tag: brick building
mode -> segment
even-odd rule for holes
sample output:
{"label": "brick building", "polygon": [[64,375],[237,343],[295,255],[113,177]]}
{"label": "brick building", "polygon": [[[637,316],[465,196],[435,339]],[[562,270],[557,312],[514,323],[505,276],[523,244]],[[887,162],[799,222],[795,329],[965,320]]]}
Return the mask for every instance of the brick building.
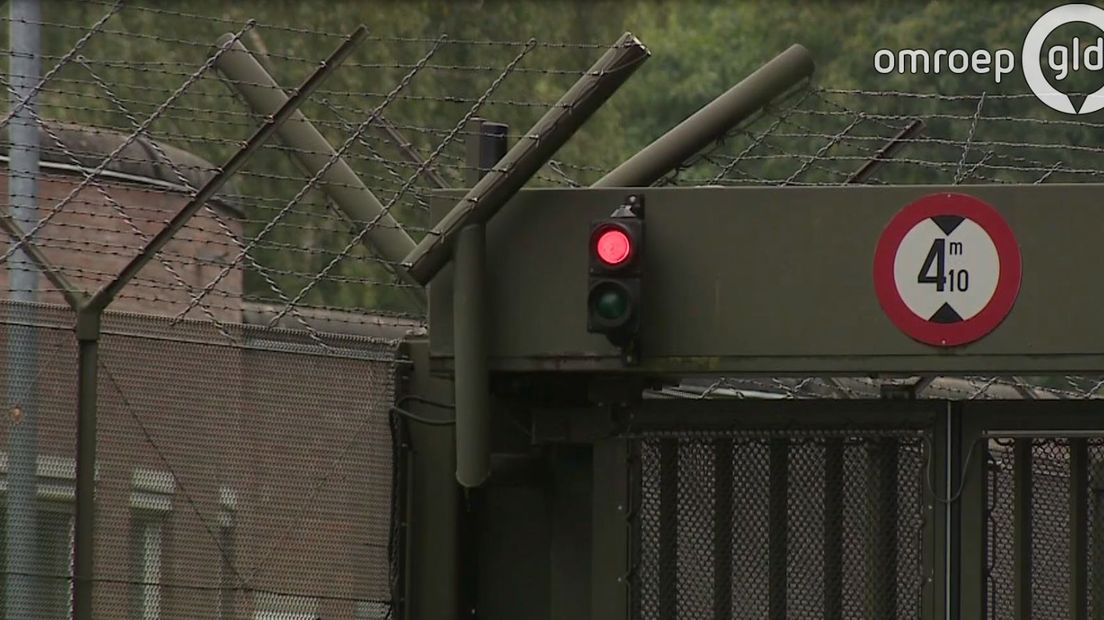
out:
{"label": "brick building", "polygon": [[[308,313],[306,318],[324,332],[360,330],[361,334],[326,335],[327,350],[298,332],[249,326],[269,319],[274,309],[242,301],[242,272],[235,268],[205,308],[192,310],[187,321],[174,325],[168,320],[233,257],[228,232],[241,238],[244,201],[225,194],[214,199],[162,253],[171,271],[155,260],[146,266],[106,316],[101,344],[97,480],[96,616],[104,618],[382,618],[390,599],[389,554],[391,472],[388,412],[393,397],[394,347],[385,340],[401,335],[404,325],[373,326],[331,313]],[[134,142],[95,183],[80,187],[83,176],[72,155],[93,168],[124,136],[60,125],[52,127],[67,148],[50,150],[51,139],[44,134],[39,216],[71,197],[36,236],[48,257],[89,292],[107,281],[189,197],[176,171],[198,187],[210,173],[210,164],[169,146],[160,147],[174,162],[166,163],[148,143]],[[33,535],[38,565],[35,594],[43,618],[68,618],[75,445],[76,348],[71,313],[41,277],[43,288],[35,306],[0,305],[0,342],[6,352],[11,324],[31,321],[38,369],[30,403],[6,403],[0,423],[0,505],[6,501],[9,429],[33,415],[37,425],[37,525]],[[0,394],[10,394],[7,370],[0,370]],[[0,286],[7,288],[7,271],[0,269]],[[6,175],[0,174],[0,191],[6,196]]]}

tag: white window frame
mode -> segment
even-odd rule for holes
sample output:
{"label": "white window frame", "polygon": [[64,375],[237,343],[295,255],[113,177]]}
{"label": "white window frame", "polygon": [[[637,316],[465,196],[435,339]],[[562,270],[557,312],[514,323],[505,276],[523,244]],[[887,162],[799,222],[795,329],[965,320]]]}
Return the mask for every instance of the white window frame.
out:
{"label": "white window frame", "polygon": [[176,488],[175,479],[170,472],[139,467],[132,472],[130,537],[133,553],[131,561],[136,563],[132,567],[135,583],[132,595],[132,614],[144,620],[153,620],[162,616],[163,594],[162,582],[164,578],[166,525],[173,508],[173,499]]}

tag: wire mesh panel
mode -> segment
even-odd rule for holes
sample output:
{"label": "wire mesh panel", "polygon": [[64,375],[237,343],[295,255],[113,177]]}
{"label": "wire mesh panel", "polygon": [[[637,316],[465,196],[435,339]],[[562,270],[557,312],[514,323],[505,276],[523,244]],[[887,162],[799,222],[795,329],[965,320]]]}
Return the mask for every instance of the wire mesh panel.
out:
{"label": "wire mesh panel", "polygon": [[[22,364],[0,375],[5,402],[0,430],[0,518],[0,556],[4,578],[0,584],[0,618],[28,612],[32,618],[67,618],[69,609],[71,533],[74,495],[74,471],[73,450],[75,446],[74,396],[76,389],[76,342],[71,332],[72,313],[61,309],[0,304],[0,342],[9,356],[19,354]],[[35,450],[42,445],[56,446],[55,451]],[[21,597],[25,604],[15,607]]]}
{"label": "wire mesh panel", "polygon": [[[96,618],[384,618],[391,609],[391,441],[389,417],[397,362],[394,342],[347,336],[324,336],[324,347],[301,332],[230,326],[242,345],[232,346],[212,324],[133,315],[108,315],[100,352],[94,613]],[[22,421],[18,409],[35,407],[38,431],[26,447],[37,467],[34,478],[19,478],[35,487],[25,538],[13,542],[31,553],[33,595],[38,617],[68,618],[71,577],[74,482],[75,345],[69,312],[46,307],[0,306],[0,329],[8,346],[12,335],[33,335],[39,352],[33,386],[5,409],[4,442]],[[5,451],[0,459],[1,500],[10,499],[12,458]],[[8,390],[21,389],[0,373]],[[10,557],[12,535],[3,551]],[[4,588],[12,583],[5,569]]]}
{"label": "wire mesh panel", "polygon": [[791,433],[752,433],[741,431],[650,436],[640,439],[640,503],[636,516],[637,546],[634,599],[637,617],[658,620],[710,617],[783,618],[920,617],[923,554],[925,442],[917,432]]}
{"label": "wire mesh panel", "polygon": [[1104,554],[1104,522],[1101,517],[1104,504],[1104,437],[1083,439],[1053,438],[992,439],[988,445],[987,580],[987,608],[989,618],[1010,618],[1021,608],[1029,610],[1031,619],[1073,618],[1075,605],[1089,617],[1104,606],[1104,571],[1100,569]]}

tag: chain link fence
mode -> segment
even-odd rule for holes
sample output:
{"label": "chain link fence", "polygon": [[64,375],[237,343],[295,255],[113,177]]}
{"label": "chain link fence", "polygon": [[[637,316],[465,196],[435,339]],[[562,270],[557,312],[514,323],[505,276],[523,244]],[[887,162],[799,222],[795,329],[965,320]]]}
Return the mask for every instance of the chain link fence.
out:
{"label": "chain link fence", "polygon": [[[524,38],[476,39],[431,32],[417,19],[376,29],[299,109],[323,142],[320,149],[284,138],[271,140],[178,230],[112,299],[99,336],[96,453],[92,615],[97,618],[351,619],[376,620],[394,616],[399,576],[391,417],[397,375],[410,363],[398,351],[403,336],[424,326],[424,291],[396,277],[398,257],[381,254],[370,242],[383,228],[417,240],[427,231],[429,191],[466,183],[468,120],[478,115],[512,123],[512,140],[541,138],[523,134],[605,49],[605,45]],[[0,105],[0,131],[4,136],[0,190],[7,195],[0,307],[0,388],[5,395],[0,441],[0,618],[66,619],[72,614],[78,525],[77,406],[80,376],[74,307],[109,284],[241,151],[266,120],[243,94],[253,87],[288,97],[354,32],[355,22],[302,28],[294,7],[272,12],[252,6],[197,4],[193,13],[163,2],[38,2],[41,11],[0,18],[0,43],[12,61],[2,80],[7,105]],[[537,174],[537,184],[580,184],[572,176],[596,176],[601,168],[570,163],[565,154]],[[275,85],[233,78],[224,62],[241,45]],[[375,215],[351,208],[342,191],[381,207]],[[32,168],[13,155],[36,144]],[[24,33],[39,38],[41,49],[28,49]],[[343,165],[351,171],[342,179],[326,172]]]}
{"label": "chain link fence", "polygon": [[[328,351],[300,332],[236,326],[242,346],[228,346],[213,325],[195,321],[172,326],[170,318],[110,314],[105,324],[99,368],[99,413],[94,611],[97,618],[385,618],[392,601],[391,509],[392,503],[390,407],[394,400],[394,377],[401,362],[393,342],[354,336],[327,336]],[[13,332],[34,340],[39,352],[32,385],[16,386],[2,379],[2,388],[22,391],[29,399],[6,412],[6,430],[28,422],[32,407],[36,415],[35,505],[31,508],[34,570],[26,582],[34,593],[37,618],[68,618],[71,581],[75,430],[72,398],[77,381],[71,312],[50,306],[18,306],[0,304],[1,343],[8,348]],[[0,461],[3,490],[10,489],[7,452]]]}

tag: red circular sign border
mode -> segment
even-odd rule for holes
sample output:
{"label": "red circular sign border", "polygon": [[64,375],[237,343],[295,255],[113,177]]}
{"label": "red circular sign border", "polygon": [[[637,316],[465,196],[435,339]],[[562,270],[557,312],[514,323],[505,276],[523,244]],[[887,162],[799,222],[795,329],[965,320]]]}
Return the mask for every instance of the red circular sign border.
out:
{"label": "red circular sign border", "polygon": [[[956,193],[937,193],[923,196],[910,203],[897,212],[880,235],[875,251],[873,272],[875,291],[881,306],[892,322],[906,334],[916,340],[930,345],[950,347],[972,342],[988,334],[1000,324],[1011,310],[1018,295],[1022,272],[1021,255],[1013,232],[1001,215],[989,204],[973,196]],[[910,310],[898,292],[894,277],[894,263],[899,246],[904,237],[917,223],[936,215],[958,215],[974,221],[988,233],[994,244],[1000,261],[1000,272],[993,297],[979,313],[967,320],[948,324],[935,323],[920,317]]]}

